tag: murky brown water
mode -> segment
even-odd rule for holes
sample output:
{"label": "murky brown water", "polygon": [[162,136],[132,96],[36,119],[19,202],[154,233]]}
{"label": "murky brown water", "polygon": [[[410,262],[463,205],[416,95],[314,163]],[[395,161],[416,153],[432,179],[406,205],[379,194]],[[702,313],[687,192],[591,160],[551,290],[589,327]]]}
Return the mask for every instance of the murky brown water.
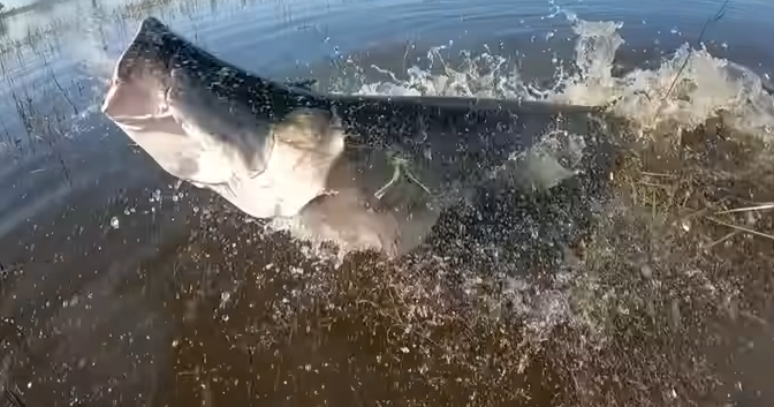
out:
{"label": "murky brown water", "polygon": [[[493,265],[468,250],[476,235],[474,226],[457,213],[446,219],[425,253],[443,253],[441,258],[422,255],[390,265],[371,255],[356,255],[338,266],[309,258],[285,237],[270,234],[205,193],[185,186],[162,193],[160,206],[140,182],[136,188],[116,191],[109,203],[94,199],[93,189],[80,190],[78,204],[94,208],[90,214],[63,209],[31,225],[23,225],[1,243],[5,257],[2,290],[4,385],[17,387],[27,405],[146,405],[389,405],[624,405],[658,405],[671,398],[688,406],[698,400],[719,400],[718,367],[742,366],[738,379],[762,397],[770,370],[744,354],[766,352],[767,316],[748,311],[771,309],[767,286],[749,290],[754,284],[770,284],[768,279],[741,274],[733,287],[760,294],[746,299],[732,319],[721,313],[713,297],[702,294],[716,277],[688,279],[669,273],[670,262],[682,274],[686,253],[699,254],[693,240],[651,220],[648,205],[605,215],[612,223],[596,221],[579,228],[570,248],[583,268],[591,273],[612,272],[604,282],[630,298],[590,298],[609,303],[598,312],[634,305],[628,312],[609,314],[604,346],[592,346],[594,333],[570,320],[535,338],[527,321],[513,318],[483,296],[474,300],[459,290],[456,268],[472,268],[485,277]],[[700,260],[693,264],[715,272],[765,273],[774,260],[761,240],[744,239],[733,246],[718,246],[717,257],[728,261],[710,268]],[[650,286],[649,279],[610,278],[628,267],[635,273],[643,272],[620,262],[646,255],[670,253],[661,246],[674,244],[673,259],[657,259],[652,273],[661,275],[664,286]],[[521,224],[551,205],[570,205],[578,190],[569,187],[552,195],[517,199],[509,209],[522,208]],[[524,251],[523,269],[536,272],[535,288],[556,265],[549,249],[535,255],[538,245]],[[150,173],[142,182],[173,182],[164,175]],[[137,154],[130,164],[151,168],[147,158]],[[618,250],[613,257],[598,251],[600,243]],[[134,216],[118,216],[118,225],[112,217],[134,207]],[[452,229],[468,224],[468,234]],[[642,397],[653,392],[651,403],[644,403]],[[738,184],[738,192],[752,189]]]}
{"label": "murky brown water", "polygon": [[[71,166],[66,205],[48,203],[47,215],[13,225],[0,243],[4,261],[2,292],[4,386],[20,395],[27,405],[126,405],[219,405],[223,404],[322,405],[393,403],[402,405],[455,404],[465,400],[479,404],[551,399],[564,396],[554,388],[555,375],[533,350],[521,343],[519,323],[481,315],[479,306],[461,293],[456,268],[473,268],[485,276],[495,266],[475,250],[492,226],[505,228],[520,221],[504,212],[522,206],[521,220],[549,234],[553,228],[540,227],[539,216],[570,219],[560,211],[540,209],[543,204],[571,203],[581,185],[544,197],[517,196],[494,197],[483,204],[503,218],[459,211],[451,214],[439,225],[436,238],[414,258],[389,264],[367,253],[346,259],[342,266],[309,257],[285,236],[266,233],[260,224],[248,221],[219,200],[188,186],[149,192],[144,185],[174,182],[156,170],[145,155],[119,152],[112,170],[93,177],[91,165]],[[531,250],[522,249],[524,273],[555,264],[552,247],[536,243]],[[37,174],[39,183],[62,177],[53,164]],[[126,174],[124,168],[140,168],[135,175]]]}

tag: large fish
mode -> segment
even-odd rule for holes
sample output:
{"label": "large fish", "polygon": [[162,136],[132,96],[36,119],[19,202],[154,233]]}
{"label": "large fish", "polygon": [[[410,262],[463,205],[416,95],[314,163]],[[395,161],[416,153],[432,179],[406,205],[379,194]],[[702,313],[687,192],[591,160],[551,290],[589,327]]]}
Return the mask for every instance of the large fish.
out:
{"label": "large fish", "polygon": [[317,93],[304,84],[284,83],[263,78],[230,64],[189,42],[155,18],[146,18],[117,63],[102,111],[171,175],[213,191],[247,214],[259,218],[292,219],[314,238],[336,241],[351,248],[373,248],[395,256],[419,244],[446,205],[463,195],[466,190],[489,177],[492,169],[507,162],[514,153],[525,150],[549,130],[559,127],[578,134],[595,133],[597,120],[591,120],[593,108],[540,103],[471,98],[350,96]]}

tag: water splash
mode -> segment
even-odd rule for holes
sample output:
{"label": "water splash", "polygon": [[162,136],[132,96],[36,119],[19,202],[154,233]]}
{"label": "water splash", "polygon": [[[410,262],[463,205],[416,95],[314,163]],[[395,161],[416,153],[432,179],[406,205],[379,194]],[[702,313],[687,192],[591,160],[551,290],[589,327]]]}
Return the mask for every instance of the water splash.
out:
{"label": "water splash", "polygon": [[[619,31],[624,24],[611,21],[583,21],[570,12],[557,8],[551,17],[564,16],[575,36],[574,58],[570,67],[557,62],[552,82],[547,86],[538,86],[525,80],[515,66],[504,56],[488,51],[475,55],[466,51],[459,52],[463,63],[454,68],[443,59],[441,51],[450,51],[449,44],[430,48],[422,64],[412,66],[404,72],[395,72],[376,66],[370,67],[386,79],[374,81],[359,75],[361,81],[354,94],[460,96],[536,100],[567,104],[600,106],[627,122],[635,134],[646,140],[664,132],[674,134],[699,128],[719,116],[730,135],[751,136],[769,144],[774,138],[774,98],[765,90],[765,80],[744,66],[714,56],[705,48],[694,49],[686,43],[673,54],[662,58],[657,67],[652,69],[638,68],[621,75],[614,75],[616,53],[625,42]],[[534,280],[509,274],[504,263],[499,263],[500,290],[488,307],[500,309],[507,301],[514,313],[525,321],[526,331],[533,332],[537,342],[558,325],[575,325],[597,333],[595,340],[602,344],[607,338],[611,315],[599,315],[600,310],[616,309],[615,313],[630,313],[631,302],[644,301],[630,298],[631,293],[615,292],[591,272],[593,264],[554,270],[548,286],[537,290]],[[524,174],[524,168],[531,169],[530,179],[540,179],[541,174],[546,176],[548,187],[576,173],[562,156],[580,157],[585,153],[583,143],[559,143],[560,138],[550,134],[540,146],[513,159],[522,164],[521,170],[509,174]],[[589,201],[587,205],[599,205],[600,225],[615,222],[636,223],[636,210],[619,202],[605,204]],[[464,276],[466,289],[474,297],[484,295],[476,287],[481,285],[480,271],[467,273],[460,270],[452,272]],[[620,250],[612,241],[597,241],[597,251]],[[629,280],[640,278],[638,273],[618,277]],[[571,263],[573,255],[568,255],[566,262]],[[670,249],[662,248],[659,257]],[[512,184],[505,183],[501,186],[508,189]],[[652,267],[645,264],[633,269]],[[641,260],[624,260],[640,264]],[[688,267],[682,263],[673,267]],[[607,212],[619,214],[606,216]],[[597,238],[609,239],[607,235]]]}
{"label": "water splash", "polygon": [[[552,101],[559,103],[600,106],[609,105],[612,112],[629,120],[641,130],[652,130],[663,124],[672,124],[686,128],[694,128],[719,114],[739,131],[770,139],[774,130],[774,99],[765,89],[765,80],[744,66],[713,56],[705,49],[694,49],[688,44],[683,45],[677,52],[663,59],[657,69],[636,69],[622,76],[613,76],[616,52],[625,42],[619,32],[624,23],[609,21],[586,21],[579,19],[572,13],[563,12],[577,37],[572,70],[557,65],[551,87],[540,88],[523,80],[521,75],[505,57],[487,52],[474,56],[467,52],[461,52],[463,62],[460,68],[449,68],[439,53],[448,46],[432,47],[428,52],[425,65],[412,67],[402,76],[377,67],[373,67],[388,76],[388,80],[362,84],[357,93],[369,94],[469,96]],[[430,74],[440,64],[443,74]],[[675,78],[679,78],[673,90],[669,91]]]}

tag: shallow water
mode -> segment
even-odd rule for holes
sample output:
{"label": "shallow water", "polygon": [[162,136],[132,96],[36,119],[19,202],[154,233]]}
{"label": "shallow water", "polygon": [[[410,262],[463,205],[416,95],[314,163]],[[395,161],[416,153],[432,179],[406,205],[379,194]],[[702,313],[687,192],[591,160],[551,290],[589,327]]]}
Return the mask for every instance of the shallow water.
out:
{"label": "shallow water", "polygon": [[[445,218],[435,240],[421,256],[385,266],[367,254],[339,262],[307,256],[318,252],[247,220],[207,192],[174,182],[97,111],[113,63],[143,16],[154,15],[225,60],[272,77],[314,77],[329,91],[375,93],[386,92],[552,98],[573,103],[602,104],[618,96],[617,113],[647,130],[658,126],[649,117],[670,118],[666,125],[696,125],[705,121],[717,107],[729,112],[724,120],[743,132],[770,142],[774,105],[759,85],[774,75],[773,27],[769,22],[774,6],[764,1],[732,0],[724,16],[708,28],[704,40],[714,58],[728,58],[757,74],[759,81],[732,83],[718,60],[696,52],[686,75],[696,87],[680,87],[658,115],[651,114],[654,105],[642,102],[663,96],[671,81],[669,55],[686,42],[692,44],[721,3],[701,0],[628,2],[462,1],[89,1],[6,3],[23,8],[0,19],[1,98],[0,103],[0,279],[0,388],[20,395],[27,405],[348,405],[716,405],[769,406],[772,402],[774,308],[764,301],[747,300],[740,323],[714,319],[673,275],[644,283],[585,280],[562,253],[575,247],[598,217],[616,217],[607,186],[567,185],[551,196],[526,197],[503,186],[480,204],[493,213],[509,209],[511,216],[479,218],[463,208]],[[597,303],[610,303],[612,297],[635,297],[651,286],[672,296],[658,298],[670,316],[641,326],[625,318],[627,302],[616,303],[616,315],[599,317]],[[761,273],[758,295],[768,297],[772,242],[756,240],[749,249],[760,262],[735,268],[742,274]],[[592,58],[619,76],[612,79],[593,66],[576,76],[555,67],[575,60],[575,44],[585,44]],[[623,21],[618,32],[625,41],[613,61],[605,61],[605,45],[616,41],[606,25],[584,26],[584,22]],[[711,324],[719,343],[690,345]],[[642,241],[610,238],[635,257]],[[490,76],[474,70],[460,50],[469,50],[483,71],[499,65]],[[723,294],[725,278],[709,273],[707,284]],[[557,77],[569,90],[546,92]]]}

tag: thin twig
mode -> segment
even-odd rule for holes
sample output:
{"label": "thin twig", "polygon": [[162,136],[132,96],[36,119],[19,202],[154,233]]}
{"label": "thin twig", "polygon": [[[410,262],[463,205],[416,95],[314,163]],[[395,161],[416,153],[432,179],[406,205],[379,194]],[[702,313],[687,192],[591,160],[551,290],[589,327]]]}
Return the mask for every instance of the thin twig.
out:
{"label": "thin twig", "polygon": [[[701,31],[697,40],[697,44],[701,44],[703,40],[707,30],[711,24],[716,22],[723,18],[730,0],[725,0],[716,14],[712,17],[705,21]],[[662,102],[666,100],[669,96],[673,90],[682,74],[686,68],[690,59],[690,55],[686,57],[686,58],[678,72],[672,82],[666,93],[662,99]]]}
{"label": "thin twig", "polygon": [[637,181],[637,185],[638,184],[649,187],[664,189],[669,189],[673,186],[669,185],[661,184],[644,181]]}
{"label": "thin twig", "polygon": [[744,233],[746,233],[761,237],[772,240],[774,240],[774,235],[767,234],[756,230],[740,226],[725,222],[713,217],[709,216],[705,218],[716,224],[734,229]]}
{"label": "thin twig", "polygon": [[745,207],[732,209],[723,211],[715,212],[715,214],[725,214],[743,212],[756,211],[763,210],[774,209],[774,203],[768,203],[755,206]]}
{"label": "thin twig", "polygon": [[56,87],[58,88],[64,98],[73,110],[74,115],[78,116],[79,112],[78,109],[73,101],[69,97],[67,92],[60,83],[57,78],[53,70],[50,66],[45,55],[41,54],[41,57],[43,61],[45,69],[50,73],[51,78]]}
{"label": "thin twig", "polygon": [[729,239],[741,233],[740,231],[735,229],[731,232],[716,240],[710,243],[705,245],[703,248],[704,250],[708,250],[717,245],[728,240]]}
{"label": "thin twig", "polygon": [[640,174],[647,176],[654,177],[677,178],[678,176],[674,174],[664,173],[656,173],[652,172],[640,171]]}

